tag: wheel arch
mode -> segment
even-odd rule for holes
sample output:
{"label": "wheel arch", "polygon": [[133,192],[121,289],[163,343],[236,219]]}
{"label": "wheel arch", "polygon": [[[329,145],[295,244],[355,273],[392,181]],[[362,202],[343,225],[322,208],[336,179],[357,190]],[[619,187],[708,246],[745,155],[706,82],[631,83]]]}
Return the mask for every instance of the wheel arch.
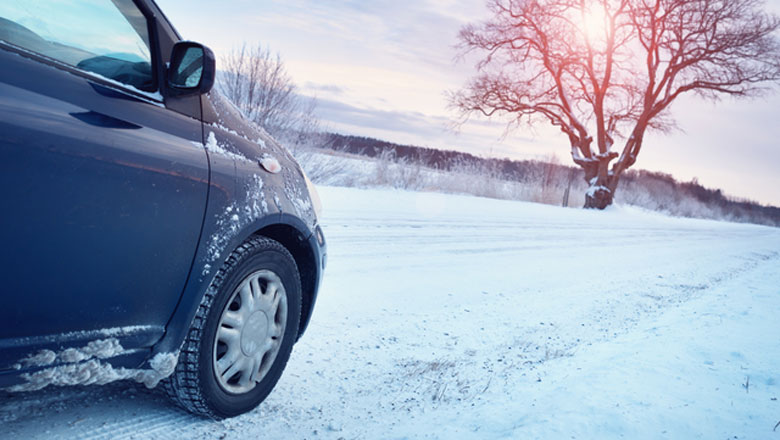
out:
{"label": "wheel arch", "polygon": [[302,298],[301,317],[298,333],[298,339],[303,334],[312,312],[318,284],[318,269],[319,261],[309,239],[311,234],[307,237],[302,234],[300,230],[287,223],[275,223],[263,227],[255,231],[251,236],[262,236],[277,241],[287,249],[293,257],[297,265],[301,279]]}
{"label": "wheel arch", "polygon": [[[231,239],[220,254],[219,259],[223,258],[247,239],[256,235],[266,237],[277,241],[291,253],[298,267],[301,276],[302,296],[301,316],[297,339],[301,337],[305,330],[311,317],[324,266],[325,252],[325,242],[319,242],[317,237],[322,235],[314,232],[318,227],[312,228],[294,215],[282,213],[263,217],[247,225]],[[158,353],[167,353],[179,350],[184,340],[211,280],[196,276],[202,272],[206,261],[202,256],[206,252],[201,250],[200,258],[196,258],[194,270],[177,307],[166,325],[163,337],[153,346],[148,360]]]}

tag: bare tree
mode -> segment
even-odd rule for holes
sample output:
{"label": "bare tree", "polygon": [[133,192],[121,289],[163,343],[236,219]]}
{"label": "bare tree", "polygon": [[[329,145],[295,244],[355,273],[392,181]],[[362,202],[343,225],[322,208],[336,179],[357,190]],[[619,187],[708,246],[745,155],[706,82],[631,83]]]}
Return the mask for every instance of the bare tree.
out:
{"label": "bare tree", "polygon": [[230,100],[251,120],[264,128],[277,139],[293,150],[312,141],[318,136],[319,123],[315,115],[316,100],[303,98],[297,92],[297,88],[289,74],[280,55],[274,54],[267,48],[260,45],[250,46],[244,45],[234,49],[221,59],[221,70],[218,83],[219,90]]}
{"label": "bare tree", "polygon": [[780,80],[780,46],[776,32],[780,26],[778,17],[763,11],[762,0],[490,0],[488,4],[494,16],[484,23],[463,27],[459,36],[464,54],[475,50],[484,56],[477,66],[480,72],[464,89],[452,95],[452,103],[467,116],[473,113],[511,116],[511,125],[547,123],[559,128],[568,139],[574,162],[584,169],[589,186],[584,207],[602,209],[611,204],[622,173],[635,164],[648,130],[671,130],[675,123],[669,112],[671,104],[681,95],[689,93],[712,99],[722,95],[741,97],[761,94],[769,82]]}

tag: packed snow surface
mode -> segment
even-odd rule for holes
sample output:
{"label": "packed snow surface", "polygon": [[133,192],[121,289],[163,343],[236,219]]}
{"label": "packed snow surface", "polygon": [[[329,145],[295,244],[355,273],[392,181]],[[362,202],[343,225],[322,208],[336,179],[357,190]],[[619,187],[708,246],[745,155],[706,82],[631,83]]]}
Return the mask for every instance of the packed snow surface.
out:
{"label": "packed snow surface", "polygon": [[202,420],[172,407],[160,393],[123,381],[100,387],[50,387],[34,393],[0,393],[0,437],[12,438],[295,439],[431,438],[452,439],[728,439],[780,439],[780,416],[780,230],[757,226],[672,218],[620,206],[599,212],[462,196],[321,187],[324,210],[323,226],[328,242],[328,266],[311,326],[296,347],[279,385],[256,411],[224,422]]}

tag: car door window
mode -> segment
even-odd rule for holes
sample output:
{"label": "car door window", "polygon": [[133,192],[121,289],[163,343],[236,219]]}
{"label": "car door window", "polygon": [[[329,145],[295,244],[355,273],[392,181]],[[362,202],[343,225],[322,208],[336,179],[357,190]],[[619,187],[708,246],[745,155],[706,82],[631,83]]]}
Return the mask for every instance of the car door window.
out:
{"label": "car door window", "polygon": [[132,0],[24,0],[24,1],[0,1],[0,39],[22,49],[56,60],[85,71],[146,91],[156,91],[154,79],[147,20]]}

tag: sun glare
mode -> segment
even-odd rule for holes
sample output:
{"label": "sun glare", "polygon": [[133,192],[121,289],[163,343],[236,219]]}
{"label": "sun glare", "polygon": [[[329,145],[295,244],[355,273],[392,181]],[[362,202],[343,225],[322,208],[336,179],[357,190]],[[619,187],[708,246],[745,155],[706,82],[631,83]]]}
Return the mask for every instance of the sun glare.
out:
{"label": "sun glare", "polygon": [[592,43],[605,41],[606,37],[608,24],[607,12],[601,4],[594,4],[597,2],[592,2],[590,6],[582,13],[582,30],[584,34]]}

